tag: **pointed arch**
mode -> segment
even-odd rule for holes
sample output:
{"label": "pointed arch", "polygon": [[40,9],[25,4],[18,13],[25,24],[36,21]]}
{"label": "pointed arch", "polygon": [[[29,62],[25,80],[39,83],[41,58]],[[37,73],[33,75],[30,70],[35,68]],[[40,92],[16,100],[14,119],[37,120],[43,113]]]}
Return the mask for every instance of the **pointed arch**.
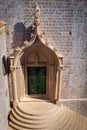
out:
{"label": "pointed arch", "polygon": [[[46,91],[45,95],[51,100],[55,100],[56,101],[60,99],[61,91],[61,71],[63,67],[63,57],[59,55],[57,49],[52,46],[45,40],[44,41],[43,35],[41,35],[39,27],[40,23],[40,9],[38,5],[39,4],[36,4],[35,9],[35,16],[33,25],[34,27],[35,32],[33,34],[30,41],[24,41],[23,46],[19,48],[18,46],[14,51],[14,52],[13,56],[10,56],[10,65],[11,75],[13,91],[14,100],[13,98],[14,104],[14,105],[21,100],[22,97],[29,96],[28,93],[28,84],[27,80],[28,74],[27,69],[30,67],[45,67],[46,69]],[[39,14],[38,12],[39,9]]]}
{"label": "pointed arch", "polygon": [[24,45],[20,48],[16,48],[15,51],[13,58],[11,55],[10,60],[10,67],[12,74],[13,83],[14,93],[14,100],[16,100],[16,102],[20,101],[22,97],[28,96],[28,91],[27,74],[27,68],[30,67],[46,67],[46,95],[49,99],[54,100],[59,100],[60,90],[60,81],[61,79],[60,74],[62,66],[62,61],[63,57],[60,57],[60,56],[56,54],[55,48],[51,46],[45,42],[44,44],[43,39],[42,39],[38,36],[37,36],[29,43],[28,41],[24,42]]}

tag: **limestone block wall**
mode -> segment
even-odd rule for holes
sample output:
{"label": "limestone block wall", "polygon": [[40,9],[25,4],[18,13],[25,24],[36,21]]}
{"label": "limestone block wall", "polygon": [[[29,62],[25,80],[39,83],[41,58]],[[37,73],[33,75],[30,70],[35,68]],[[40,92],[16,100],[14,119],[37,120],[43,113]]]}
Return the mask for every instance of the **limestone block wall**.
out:
{"label": "limestone block wall", "polygon": [[64,100],[60,102],[65,106],[66,106],[72,110],[80,114],[81,115],[85,116],[86,118],[87,116],[87,100],[83,100],[79,99],[81,100],[77,99],[79,100],[70,100],[64,101]]}
{"label": "limestone block wall", "polygon": [[7,120],[9,109],[9,101],[8,86],[8,82],[6,69],[4,65],[6,65],[6,56],[7,58],[6,51],[6,43],[5,28],[5,23],[4,22],[0,22],[0,130],[7,130]]}
{"label": "limestone block wall", "polygon": [[[45,37],[49,42],[51,44],[58,49],[58,53],[62,54],[64,57],[64,65],[62,83],[62,92],[61,99],[79,99],[80,105],[81,106],[84,104],[82,103],[84,99],[87,99],[87,1],[85,0],[37,0],[38,3],[41,9],[41,25],[40,25]],[[30,27],[32,23],[34,17],[33,14],[33,9],[35,4],[34,0],[5,0],[0,0],[0,18],[5,21],[7,22],[7,47],[8,55],[9,55],[13,52],[13,48],[16,46],[21,46],[21,45],[26,38],[29,38],[29,32],[31,28]],[[68,105],[68,107],[72,107],[72,105],[74,110],[79,107],[77,106],[75,102],[71,100],[72,103],[67,103],[67,101],[61,102],[65,105],[69,104]],[[83,107],[80,108],[79,112],[84,113],[81,111],[85,111],[85,113],[87,113],[85,107],[86,109],[86,101],[83,109]]]}

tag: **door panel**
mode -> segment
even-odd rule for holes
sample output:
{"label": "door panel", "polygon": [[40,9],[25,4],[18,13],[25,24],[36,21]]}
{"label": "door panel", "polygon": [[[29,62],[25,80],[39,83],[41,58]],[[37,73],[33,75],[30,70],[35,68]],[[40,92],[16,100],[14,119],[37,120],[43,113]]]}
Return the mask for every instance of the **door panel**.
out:
{"label": "door panel", "polygon": [[28,94],[45,94],[46,92],[46,67],[28,67],[28,72],[27,70],[28,74]]}

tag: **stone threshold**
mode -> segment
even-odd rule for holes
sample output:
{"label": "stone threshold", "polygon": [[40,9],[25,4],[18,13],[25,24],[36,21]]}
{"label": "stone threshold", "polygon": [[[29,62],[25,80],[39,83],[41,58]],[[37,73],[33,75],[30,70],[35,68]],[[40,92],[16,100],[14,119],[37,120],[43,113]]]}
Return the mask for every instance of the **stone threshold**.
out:
{"label": "stone threshold", "polygon": [[52,102],[54,101],[49,99],[48,98],[45,94],[37,94],[35,95],[28,95],[30,96],[27,95],[21,98],[20,101],[21,102],[49,102],[47,101]]}

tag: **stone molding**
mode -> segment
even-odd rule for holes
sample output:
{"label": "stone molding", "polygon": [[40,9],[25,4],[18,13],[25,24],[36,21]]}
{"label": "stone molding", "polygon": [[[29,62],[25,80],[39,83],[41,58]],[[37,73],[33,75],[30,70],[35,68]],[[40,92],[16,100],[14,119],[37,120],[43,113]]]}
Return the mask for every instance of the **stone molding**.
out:
{"label": "stone molding", "polygon": [[[40,10],[37,4],[36,3],[35,9],[39,14],[35,13],[35,18],[34,23],[35,27],[35,31],[30,40],[30,41],[25,40],[23,44],[20,48],[18,47],[14,49],[14,53],[13,55],[9,57],[10,61],[10,67],[12,83],[14,102],[13,100],[14,104],[15,104],[20,101],[21,97],[24,97],[25,95],[29,96],[28,95],[27,75],[27,67],[34,66],[43,66],[47,67],[47,80],[46,87],[47,85],[46,92],[46,96],[51,100],[59,101],[60,100],[61,92],[61,79],[62,75],[61,71],[63,68],[63,56],[61,56],[58,54],[57,53],[57,49],[49,44],[48,41],[44,40],[44,36],[41,34],[40,33],[39,29],[40,19],[39,19],[40,12],[37,11]],[[35,61],[32,62],[31,65],[25,63],[26,59],[34,59],[28,56],[34,55],[35,57],[35,54],[39,54],[41,58],[42,56],[44,60],[45,61],[39,61],[35,63]],[[34,60],[36,60],[35,58]],[[33,63],[35,64],[32,64]],[[18,76],[20,77],[17,77]]]}

